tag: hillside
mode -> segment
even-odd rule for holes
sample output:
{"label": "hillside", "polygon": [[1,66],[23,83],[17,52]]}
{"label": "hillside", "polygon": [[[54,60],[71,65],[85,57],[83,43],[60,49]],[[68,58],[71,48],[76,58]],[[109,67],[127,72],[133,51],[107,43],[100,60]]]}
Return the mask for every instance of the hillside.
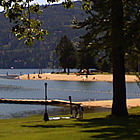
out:
{"label": "hillside", "polygon": [[0,20],[1,18],[0,27],[0,68],[8,68],[12,67],[19,68],[45,68],[55,66],[57,66],[57,59],[54,50],[56,46],[59,42],[61,38],[65,35],[75,43],[79,41],[79,36],[83,35],[86,31],[84,29],[76,30],[72,28],[72,21],[74,16],[78,19],[76,20],[80,20],[84,19],[85,15],[84,11],[80,11],[80,2],[76,2],[75,5],[74,9],[65,9],[61,4],[57,5],[52,5],[45,9],[42,8],[44,12],[40,16],[36,17],[41,20],[43,23],[42,28],[46,29],[49,31],[49,35],[45,37],[44,41],[36,41],[32,47],[28,47],[24,45],[24,40],[19,41],[10,31],[11,26],[12,28],[12,23],[8,22],[10,21],[4,17],[3,13],[0,13]]}

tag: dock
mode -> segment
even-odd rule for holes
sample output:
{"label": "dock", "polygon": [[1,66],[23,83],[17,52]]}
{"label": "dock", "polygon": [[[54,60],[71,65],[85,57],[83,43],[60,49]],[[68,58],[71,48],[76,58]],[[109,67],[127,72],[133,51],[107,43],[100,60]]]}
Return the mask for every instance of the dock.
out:
{"label": "dock", "polygon": [[2,74],[1,76],[0,74],[0,78],[9,79],[15,79],[13,78],[20,76],[17,74]]}
{"label": "dock", "polygon": [[31,100],[27,99],[7,99],[1,98],[0,101],[0,103],[17,104],[29,104],[44,105],[50,105],[59,106],[64,105],[62,106],[71,105],[79,105],[79,103],[73,102],[62,100],[54,99],[56,100],[39,100],[29,99]]}

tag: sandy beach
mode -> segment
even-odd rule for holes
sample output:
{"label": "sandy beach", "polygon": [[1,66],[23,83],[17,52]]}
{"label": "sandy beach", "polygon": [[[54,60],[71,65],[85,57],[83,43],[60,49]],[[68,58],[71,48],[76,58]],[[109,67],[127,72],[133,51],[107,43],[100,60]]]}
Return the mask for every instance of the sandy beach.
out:
{"label": "sandy beach", "polygon": [[[69,74],[71,75],[63,74],[56,74],[45,73],[41,74],[34,74],[24,75],[17,77],[16,76],[16,80],[18,78],[22,80],[56,80],[71,81],[104,81],[111,82],[113,81],[113,77],[112,74],[108,75],[102,75],[104,74],[100,75],[101,74],[93,75],[88,75],[88,78],[86,78],[86,75],[81,75],[77,76],[76,74]],[[136,82],[137,78],[135,75],[126,75],[126,82]]]}
{"label": "sandy beach", "polygon": [[[78,102],[80,103],[84,106],[89,107],[101,107],[108,108],[112,108],[112,100],[105,100],[101,101],[92,101]],[[127,99],[127,108],[136,107],[140,107],[140,98],[136,98],[138,99]]]}

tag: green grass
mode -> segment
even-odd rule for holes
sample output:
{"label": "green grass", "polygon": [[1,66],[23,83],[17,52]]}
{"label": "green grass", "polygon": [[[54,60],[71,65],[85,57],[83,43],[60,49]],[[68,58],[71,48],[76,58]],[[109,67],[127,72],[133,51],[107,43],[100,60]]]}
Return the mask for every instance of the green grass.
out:
{"label": "green grass", "polygon": [[0,120],[0,140],[83,140],[98,139],[105,140],[114,139],[118,139],[123,140],[121,139],[132,140],[136,140],[140,139],[140,108],[133,108],[129,110],[130,116],[128,117],[119,117],[109,116],[110,112],[84,114],[84,119],[82,120],[78,120],[74,119],[66,120],[49,121],[45,123],[43,120],[43,116],[34,116],[26,118],[11,119],[5,120]]}

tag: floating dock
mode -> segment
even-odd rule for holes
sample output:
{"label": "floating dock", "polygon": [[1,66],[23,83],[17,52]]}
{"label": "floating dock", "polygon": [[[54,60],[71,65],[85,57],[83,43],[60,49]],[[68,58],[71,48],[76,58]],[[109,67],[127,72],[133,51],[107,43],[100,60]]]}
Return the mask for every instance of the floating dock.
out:
{"label": "floating dock", "polygon": [[4,103],[15,104],[29,104],[44,105],[53,105],[57,106],[64,105],[79,105],[79,103],[72,102],[63,100],[56,100],[58,99],[54,100],[37,100],[29,99],[31,100],[27,99],[6,99],[2,98],[1,100],[0,98],[0,103]]}
{"label": "floating dock", "polygon": [[9,79],[15,79],[13,78],[20,76],[17,74],[2,74],[4,75],[0,75],[0,78]]}

